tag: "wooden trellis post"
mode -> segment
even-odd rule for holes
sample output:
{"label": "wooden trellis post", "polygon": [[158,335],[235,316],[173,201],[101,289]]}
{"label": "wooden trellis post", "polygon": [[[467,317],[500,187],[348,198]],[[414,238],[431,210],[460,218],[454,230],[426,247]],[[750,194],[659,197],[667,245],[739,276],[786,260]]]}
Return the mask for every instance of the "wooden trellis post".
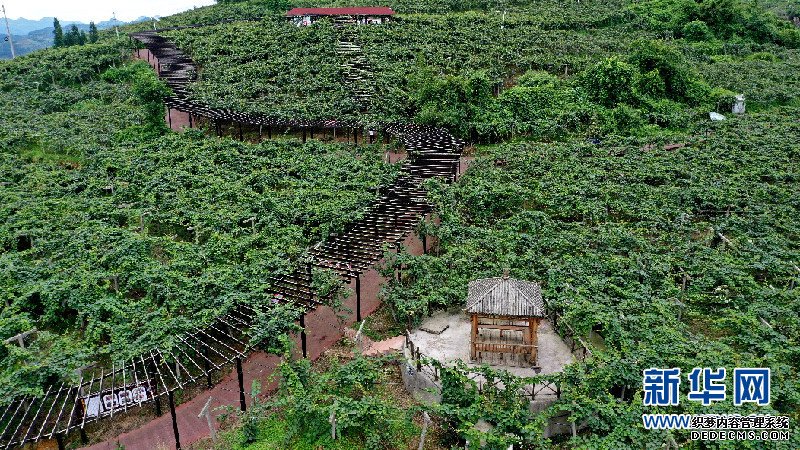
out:
{"label": "wooden trellis post", "polygon": [[477,314],[472,313],[471,316],[471,334],[470,359],[474,361],[477,357],[477,345],[478,323],[478,318]]}
{"label": "wooden trellis post", "polygon": [[331,425],[331,436],[332,440],[336,440],[336,413],[335,409],[332,409],[328,420]]}
{"label": "wooden trellis post", "polygon": [[200,350],[203,356],[204,371],[206,375],[207,388],[211,389],[213,387],[210,363],[208,357],[208,352],[206,347],[201,347]]}
{"label": "wooden trellis post", "polygon": [[427,432],[431,419],[427,412],[423,412],[423,423],[418,450],[423,450]]}
{"label": "wooden trellis post", "polygon": [[16,340],[20,347],[24,349],[25,347],[25,338],[30,335],[37,332],[37,328],[32,328],[31,330],[21,333],[6,339],[4,341],[5,344],[9,344]]}

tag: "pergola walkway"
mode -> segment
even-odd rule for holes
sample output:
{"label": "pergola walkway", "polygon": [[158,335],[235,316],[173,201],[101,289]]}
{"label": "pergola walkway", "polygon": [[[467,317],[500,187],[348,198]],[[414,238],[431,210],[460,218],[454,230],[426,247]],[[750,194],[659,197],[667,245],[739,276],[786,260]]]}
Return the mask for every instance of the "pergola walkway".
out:
{"label": "pergola walkway", "polygon": [[[132,409],[156,406],[163,414],[141,427],[90,448],[116,448],[118,442],[129,449],[152,449],[161,445],[172,448],[199,440],[209,434],[206,419],[196,417],[210,395],[213,399],[212,406],[233,405],[245,410],[252,380],[264,381],[276,366],[279,358],[258,352],[245,337],[260,309],[267,311],[270,305],[238,305],[211,323],[175,337],[175,345],[154,348],[132,358],[84,370],[78,382],[61,382],[47,388],[44,396],[17,398],[0,411],[0,448],[10,448],[30,442],[53,439],[63,448],[65,437],[76,430],[82,434],[96,421],[112,421]],[[332,236],[308,251],[309,258],[288,275],[274,276],[266,280],[275,301],[290,302],[303,308],[300,324],[305,328],[296,339],[301,356],[315,358],[341,338],[343,326],[357,321],[377,307],[377,293],[381,279],[373,268],[389,248],[411,247],[410,252],[418,254],[426,250],[425,242],[415,244],[413,231],[432,209],[421,186],[423,180],[430,177],[456,178],[464,143],[443,129],[409,124],[383,124],[381,131],[396,138],[406,149],[409,158],[403,162],[404,173],[391,185],[381,187],[378,197],[361,219],[351,224],[342,234]],[[282,120],[211,107],[189,99],[188,87],[198,73],[193,61],[155,31],[130,35],[146,46],[148,59],[175,94],[164,101],[168,108],[187,113],[190,121],[199,117],[217,126],[224,123],[264,127],[290,127],[307,130],[326,128],[358,129],[361,125],[336,121]],[[311,271],[314,267],[333,270],[356,292],[347,305],[355,312],[342,323],[312,288]],[[203,384],[209,386],[208,390],[177,406],[174,395]],[[222,373],[222,380],[214,385],[211,378]]]}

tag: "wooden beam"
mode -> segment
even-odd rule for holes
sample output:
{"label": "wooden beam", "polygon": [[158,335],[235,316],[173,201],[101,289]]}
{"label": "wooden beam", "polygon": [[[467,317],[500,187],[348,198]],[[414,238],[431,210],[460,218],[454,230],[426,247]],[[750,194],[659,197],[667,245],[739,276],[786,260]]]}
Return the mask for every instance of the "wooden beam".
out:
{"label": "wooden beam", "polygon": [[24,339],[31,334],[39,331],[35,328],[32,328],[31,330],[21,333],[6,339],[3,341],[6,345],[16,340],[18,344],[19,344],[21,348],[25,348]]}
{"label": "wooden beam", "polygon": [[482,328],[501,330],[522,331],[528,331],[531,325],[506,325],[482,323],[479,322],[479,327]]}
{"label": "wooden beam", "polygon": [[471,316],[472,327],[471,332],[471,346],[470,357],[473,362],[476,358],[477,343],[478,321],[478,315],[473,313]]}
{"label": "wooden beam", "polygon": [[529,320],[529,331],[530,335],[529,339],[532,346],[530,350],[530,363],[536,365],[538,356],[537,352],[538,348],[538,329],[540,318],[534,318]]}

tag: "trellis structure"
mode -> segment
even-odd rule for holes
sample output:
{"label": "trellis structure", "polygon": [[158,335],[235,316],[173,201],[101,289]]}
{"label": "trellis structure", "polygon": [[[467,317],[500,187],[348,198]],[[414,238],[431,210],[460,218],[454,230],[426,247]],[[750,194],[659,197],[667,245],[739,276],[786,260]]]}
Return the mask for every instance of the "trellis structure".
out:
{"label": "trellis structure", "polygon": [[[166,399],[171,414],[176,448],[181,447],[175,407],[174,393],[194,383],[202,382],[211,388],[213,384],[212,375],[234,364],[238,374],[240,409],[246,409],[242,362],[255,348],[247,336],[258,313],[268,313],[270,305],[254,305],[238,304],[208,324],[175,336],[173,342],[155,347],[139,355],[120,361],[114,361],[84,370],[73,380],[56,383],[47,387],[43,396],[26,396],[14,399],[0,410],[0,448],[10,448],[45,439],[56,439],[61,449],[67,434],[78,430],[85,443],[85,427],[100,420],[112,420],[131,409],[153,404],[160,416],[162,399]],[[351,224],[344,233],[334,235],[308,251],[308,261],[289,275],[271,277],[269,281],[274,298],[297,305],[304,311],[299,320],[302,327],[306,316],[324,303],[313,289],[311,271],[313,267],[333,270],[346,282],[356,279],[356,320],[361,320],[360,275],[384,255],[388,247],[397,247],[431,209],[421,184],[423,179],[436,176],[454,179],[464,144],[443,129],[405,124],[386,124],[382,129],[398,138],[408,151],[410,157],[402,164],[405,172],[392,185],[379,188],[379,196],[361,219]],[[197,76],[193,61],[167,40],[153,32],[131,34],[133,38],[143,43],[158,62],[156,69],[174,93],[164,101],[167,106],[216,122],[228,121],[252,125],[294,127],[303,129],[324,128],[357,128],[358,124],[336,121],[283,120],[210,107],[188,98],[188,86]],[[306,329],[300,333],[302,355],[307,356]]]}

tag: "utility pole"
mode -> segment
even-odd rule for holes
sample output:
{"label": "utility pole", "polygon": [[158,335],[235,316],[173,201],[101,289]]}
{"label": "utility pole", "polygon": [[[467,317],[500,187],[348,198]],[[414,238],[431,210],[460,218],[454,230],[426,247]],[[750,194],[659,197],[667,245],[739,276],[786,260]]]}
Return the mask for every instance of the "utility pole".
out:
{"label": "utility pole", "polygon": [[118,21],[115,15],[115,12],[112,12],[112,19],[111,19],[114,23],[116,35],[116,38],[119,39]]}
{"label": "utility pole", "polygon": [[15,58],[15,49],[13,43],[12,36],[10,30],[9,24],[4,5],[0,5],[2,8],[3,13],[5,21],[7,32],[7,39],[10,45],[12,59]]}

